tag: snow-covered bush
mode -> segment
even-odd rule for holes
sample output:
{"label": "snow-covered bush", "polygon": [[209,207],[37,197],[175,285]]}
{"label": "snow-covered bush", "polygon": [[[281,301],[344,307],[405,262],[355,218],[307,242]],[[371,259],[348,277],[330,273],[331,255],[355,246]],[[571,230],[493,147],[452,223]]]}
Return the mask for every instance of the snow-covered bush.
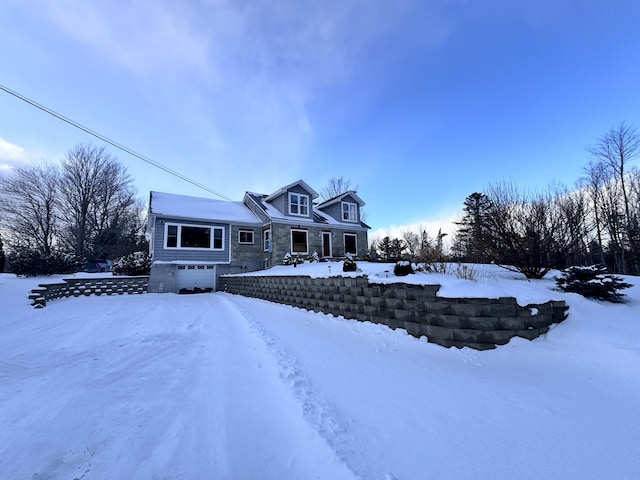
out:
{"label": "snow-covered bush", "polygon": [[414,273],[414,270],[411,263],[408,261],[399,261],[395,264],[394,269],[394,275],[399,276],[405,276]]}
{"label": "snow-covered bush", "polygon": [[578,266],[570,267],[562,271],[560,276],[555,278],[557,286],[563,291],[577,293],[583,296],[593,298],[615,302],[621,302],[623,295],[618,291],[632,286],[631,284],[624,282],[622,278],[608,273],[606,267],[593,265],[585,267]]}
{"label": "snow-covered bush", "polygon": [[347,253],[345,259],[343,263],[343,272],[357,271],[357,264],[352,255],[353,254]]}
{"label": "snow-covered bush", "polygon": [[311,262],[319,262],[319,256],[318,252],[314,250],[312,254],[310,255],[308,260]]}
{"label": "snow-covered bush", "polygon": [[283,258],[282,264],[285,265],[291,265],[296,266],[300,264],[304,263],[304,259],[299,255],[293,254],[287,252]]}
{"label": "snow-covered bush", "polygon": [[37,251],[28,249],[21,249],[9,258],[9,263],[11,271],[18,276],[33,276],[74,273],[80,269],[83,262],[74,255],[55,251],[45,255]]}
{"label": "snow-covered bush", "polygon": [[151,258],[149,254],[145,252],[136,252],[122,257],[115,260],[112,265],[112,271],[114,275],[138,276],[150,274],[151,262]]}

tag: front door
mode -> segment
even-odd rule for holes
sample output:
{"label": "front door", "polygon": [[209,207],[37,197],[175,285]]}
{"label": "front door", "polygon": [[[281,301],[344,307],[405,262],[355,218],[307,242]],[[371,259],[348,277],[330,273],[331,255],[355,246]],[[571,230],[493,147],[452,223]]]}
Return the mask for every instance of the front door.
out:
{"label": "front door", "polygon": [[322,251],[323,249],[322,256],[325,257],[332,257],[331,234],[330,232],[322,232]]}

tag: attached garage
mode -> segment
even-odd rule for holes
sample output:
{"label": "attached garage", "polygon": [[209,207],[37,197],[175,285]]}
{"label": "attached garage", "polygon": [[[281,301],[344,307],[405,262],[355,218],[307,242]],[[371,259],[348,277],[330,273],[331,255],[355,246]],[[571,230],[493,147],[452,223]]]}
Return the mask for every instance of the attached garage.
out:
{"label": "attached garage", "polygon": [[176,272],[176,288],[178,292],[182,289],[194,290],[196,287],[203,290],[207,288],[212,288],[215,292],[216,284],[216,265],[190,264],[188,265],[178,265]]}

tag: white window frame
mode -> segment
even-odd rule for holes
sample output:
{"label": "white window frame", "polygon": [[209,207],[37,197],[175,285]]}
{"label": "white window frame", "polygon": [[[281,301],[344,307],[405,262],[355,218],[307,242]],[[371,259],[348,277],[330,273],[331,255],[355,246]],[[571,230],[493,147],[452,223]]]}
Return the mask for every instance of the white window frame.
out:
{"label": "white window frame", "polygon": [[[255,235],[254,236],[254,231],[249,229],[239,229],[238,234],[238,244],[249,245],[253,245],[255,241],[254,239]],[[243,233],[246,234],[250,235],[250,241],[242,241],[241,238]]]}
{"label": "white window frame", "polygon": [[[309,217],[309,196],[304,194],[289,192],[289,215]],[[305,204],[303,205],[302,199],[305,199]],[[295,205],[297,212],[293,210]],[[295,202],[293,201],[295,197]]]}
{"label": "white window frame", "polygon": [[[309,234],[308,230],[302,229],[293,229],[292,227],[290,235],[290,239],[291,253],[294,254],[308,254],[309,252]],[[300,251],[294,251],[293,244],[294,244],[293,239],[293,233],[295,232],[302,232],[305,234],[306,242],[306,248],[304,252]]]}
{"label": "white window frame", "polygon": [[269,252],[272,251],[272,246],[271,229],[267,229],[263,231],[263,247],[265,252]]}
{"label": "white window frame", "polygon": [[[224,251],[225,247],[225,227],[207,225],[187,224],[170,222],[165,224],[164,235],[164,248],[170,250],[201,251]],[[209,247],[185,247],[181,246],[182,240],[182,227],[192,227],[206,229],[210,229],[209,242]],[[168,230],[171,225],[177,227],[177,240],[175,248],[168,246]],[[220,230],[222,243],[221,247],[217,248],[214,247],[214,233],[216,230]]]}
{"label": "white window frame", "polygon": [[[357,256],[358,244],[357,242],[358,238],[357,234],[351,233],[344,233],[343,238],[345,255],[348,253],[350,253]],[[356,238],[355,239],[355,252],[347,252],[346,247],[346,238],[347,236]]]}
{"label": "white window frame", "polygon": [[[350,222],[357,222],[357,204],[350,202],[342,202],[342,220]],[[346,206],[346,211],[344,210]]]}

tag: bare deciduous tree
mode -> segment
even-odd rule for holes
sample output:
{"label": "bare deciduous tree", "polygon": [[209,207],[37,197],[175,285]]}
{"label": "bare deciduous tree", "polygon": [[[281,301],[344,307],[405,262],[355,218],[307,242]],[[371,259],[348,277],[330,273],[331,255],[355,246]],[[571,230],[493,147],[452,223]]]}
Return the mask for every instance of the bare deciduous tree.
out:
{"label": "bare deciduous tree", "polygon": [[420,253],[420,235],[414,231],[406,230],[401,233],[401,235],[411,260],[415,260],[419,257]]}
{"label": "bare deciduous tree", "polygon": [[29,167],[17,168],[9,177],[0,179],[0,200],[3,213],[1,220],[9,242],[13,248],[23,247],[38,251],[41,255],[49,255],[55,246],[57,230],[57,212],[58,202],[57,191],[59,179],[59,170],[52,165],[34,165]]}
{"label": "bare deciduous tree", "polygon": [[564,233],[566,229],[565,220],[558,210],[558,195],[552,191],[527,194],[520,191],[511,183],[503,183],[490,186],[487,195],[491,201],[491,212],[487,218],[491,237],[492,255],[496,262],[522,273],[528,278],[541,278],[553,268],[561,267],[566,263],[573,240]]}
{"label": "bare deciduous tree", "polygon": [[320,196],[322,201],[326,201],[330,199],[338,196],[351,190],[357,190],[357,187],[352,187],[351,180],[347,179],[343,177],[331,177],[325,187],[321,189]]}
{"label": "bare deciduous tree", "polygon": [[[333,177],[329,179],[328,183],[320,192],[320,197],[322,202],[326,201],[341,195],[349,191],[357,191],[358,186],[352,186],[351,180],[341,177]],[[368,215],[366,211],[361,208],[360,211],[360,219],[362,222],[366,222]]]}
{"label": "bare deciduous tree", "polygon": [[112,257],[123,231],[136,219],[137,213],[131,209],[135,206],[135,190],[125,167],[109,154],[104,147],[79,145],[69,151],[62,165],[62,172],[60,184],[63,218],[65,225],[63,236],[68,246],[79,256]]}
{"label": "bare deciduous tree", "polygon": [[592,254],[593,263],[599,263],[605,266],[605,257],[604,253],[602,212],[603,208],[603,193],[607,179],[607,173],[602,163],[591,161],[585,169],[586,176],[579,181],[579,187],[585,189],[590,199],[590,211],[592,215],[593,222],[593,227],[596,231],[596,239],[597,251],[595,256]]}
{"label": "bare deciduous tree", "polygon": [[[621,194],[620,198],[622,203],[620,212],[616,212],[615,216],[622,214],[621,231],[616,231],[613,240],[618,242],[622,273],[637,272],[640,268],[640,253],[638,243],[638,233],[633,220],[635,212],[631,212],[630,205],[631,201],[629,197],[628,173],[631,171],[629,163],[640,157],[640,135],[634,127],[627,125],[623,122],[617,127],[613,128],[599,139],[597,143],[587,149],[595,159],[599,161],[603,167],[607,168],[615,179]],[[627,266],[627,249],[629,254],[632,265]],[[608,219],[613,220],[614,216]]]}

